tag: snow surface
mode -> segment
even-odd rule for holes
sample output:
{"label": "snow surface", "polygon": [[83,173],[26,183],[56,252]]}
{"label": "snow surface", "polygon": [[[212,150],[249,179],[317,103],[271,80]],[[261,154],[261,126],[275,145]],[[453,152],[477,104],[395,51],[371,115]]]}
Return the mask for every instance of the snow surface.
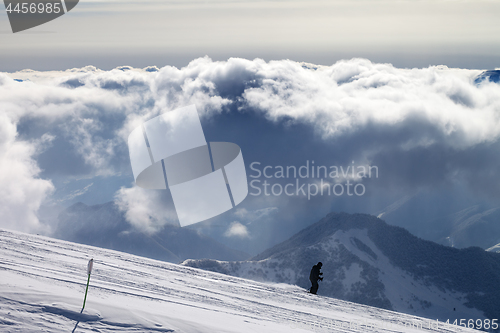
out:
{"label": "snow surface", "polygon": [[[0,332],[260,332],[468,332],[474,330],[440,323],[422,318],[325,297],[307,294],[304,289],[292,285],[263,283],[154,260],[114,251],[29,234],[0,230]],[[87,261],[94,257],[94,265],[85,310],[81,311],[86,282]]]}

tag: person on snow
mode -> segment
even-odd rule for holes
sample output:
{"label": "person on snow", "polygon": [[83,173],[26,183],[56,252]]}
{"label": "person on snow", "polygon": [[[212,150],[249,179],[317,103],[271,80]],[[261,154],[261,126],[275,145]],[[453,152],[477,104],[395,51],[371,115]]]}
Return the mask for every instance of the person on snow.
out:
{"label": "person on snow", "polygon": [[310,277],[309,278],[312,284],[311,288],[310,289],[310,293],[315,294],[316,294],[319,286],[318,284],[318,280],[324,280],[322,279],[324,278],[320,277],[323,273],[319,272],[322,266],[322,262],[318,262],[318,264],[313,266],[310,273]]}

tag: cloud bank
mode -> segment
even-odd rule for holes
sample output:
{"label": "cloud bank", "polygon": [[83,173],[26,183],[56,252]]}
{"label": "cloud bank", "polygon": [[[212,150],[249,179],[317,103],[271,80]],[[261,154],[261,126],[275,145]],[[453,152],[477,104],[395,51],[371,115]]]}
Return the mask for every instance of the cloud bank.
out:
{"label": "cloud bank", "polygon": [[[481,71],[440,67],[417,69],[398,69],[389,64],[377,64],[363,58],[341,61],[331,66],[319,66],[285,60],[268,62],[233,58],[219,63],[206,57],[194,60],[186,67],[180,69],[173,67],[135,69],[125,66],[109,71],[103,71],[90,67],[59,72],[34,72],[0,73],[0,227],[31,231],[41,227],[36,212],[58,189],[53,186],[53,179],[71,180],[98,177],[106,179],[131,173],[126,142],[129,132],[141,123],[166,111],[190,104],[196,105],[204,125],[212,129],[211,133],[227,133],[233,137],[221,141],[243,142],[243,151],[251,151],[251,144],[260,144],[258,136],[279,142],[278,134],[291,129],[290,138],[300,140],[304,131],[311,130],[314,136],[304,136],[304,150],[292,152],[300,157],[313,155],[317,146],[328,152],[331,146],[332,158],[378,165],[384,185],[405,188],[428,186],[448,180],[460,182],[485,195],[500,196],[500,187],[490,181],[497,175],[500,128],[500,85],[488,82],[475,85],[473,80]],[[130,223],[151,233],[176,219],[172,212],[161,212],[162,198],[154,191],[144,191],[134,187],[122,189],[108,198],[116,201],[125,212]],[[283,154],[284,148],[274,152],[262,145],[245,155],[262,160]],[[235,123],[253,126],[246,116],[264,122],[267,129],[258,133]],[[99,191],[99,184],[95,183],[87,192]]]}

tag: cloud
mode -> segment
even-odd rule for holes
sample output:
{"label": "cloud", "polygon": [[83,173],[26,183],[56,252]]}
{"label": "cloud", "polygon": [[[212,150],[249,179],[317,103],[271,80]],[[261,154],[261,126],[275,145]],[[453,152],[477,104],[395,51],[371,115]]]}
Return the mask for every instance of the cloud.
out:
{"label": "cloud", "polygon": [[249,234],[248,230],[246,226],[236,221],[235,221],[230,224],[228,228],[224,234],[227,237],[249,238]]}
{"label": "cloud", "polygon": [[64,198],[60,200],[57,201],[61,202],[71,200],[86,193],[94,183],[90,183],[90,184],[81,189],[80,189],[73,191],[68,195]]}
{"label": "cloud", "polygon": [[131,188],[122,188],[116,193],[115,202],[121,211],[125,212],[125,217],[128,222],[137,229],[147,233],[152,234],[160,230],[166,224],[178,225],[177,216],[174,209],[169,208],[165,198],[160,191],[152,190],[146,190],[135,186]]}
{"label": "cloud", "polygon": [[[475,86],[474,79],[481,71],[431,66],[421,69],[398,69],[389,64],[377,64],[365,59],[339,61],[331,66],[319,66],[286,60],[270,62],[232,58],[226,61],[213,61],[207,57],[194,60],[182,69],[169,66],[153,71],[125,67],[109,71],[102,71],[92,67],[45,73],[29,71],[8,74],[0,73],[0,119],[1,189],[0,210],[2,227],[18,225],[23,231],[38,227],[37,210],[55,189],[52,180],[56,178],[68,180],[103,176],[102,181],[94,183],[95,191],[105,187],[106,177],[124,177],[124,187],[132,178],[126,141],[129,133],[141,123],[166,111],[194,103],[200,113],[207,140],[236,142],[242,147],[247,165],[253,161],[302,164],[307,160],[316,159],[317,165],[349,165],[354,159],[357,165],[377,164],[380,174],[377,185],[414,191],[419,186],[431,187],[443,182],[459,182],[486,196],[500,197],[500,187],[490,181],[498,172],[497,156],[500,134],[500,85],[486,82]],[[134,188],[121,188],[111,200],[118,200],[132,225],[150,232],[176,220],[174,208],[162,211],[167,195]],[[297,198],[255,198],[253,205],[235,211],[231,218],[247,223],[260,218],[267,218],[278,209],[293,219],[296,211],[304,209]],[[17,83],[14,78],[26,80]]]}
{"label": "cloud", "polygon": [[[272,61],[268,63],[258,59],[252,61],[234,58],[224,62],[215,62],[207,58],[199,58],[182,69],[166,66],[155,72],[116,69],[106,72],[95,69],[81,73],[70,70],[63,77],[59,71],[51,81],[37,72],[22,73],[40,81],[39,85],[27,82],[3,85],[2,90],[11,93],[10,107],[16,115],[67,121],[63,127],[80,154],[96,169],[102,169],[107,163],[99,159],[112,157],[113,148],[123,143],[131,129],[144,120],[171,109],[189,104],[196,104],[202,115],[209,116],[220,113],[226,107],[237,104],[241,110],[259,112],[273,122],[286,121],[309,124],[325,139],[344,136],[371,126],[384,126],[399,127],[412,120],[430,124],[436,129],[436,133],[422,137],[412,137],[400,142],[398,146],[408,149],[418,146],[428,146],[438,141],[459,149],[480,143],[496,141],[500,134],[500,125],[494,113],[500,106],[498,99],[498,86],[493,84],[478,87],[471,83],[478,71],[433,67],[409,70],[395,68],[389,64],[376,64],[364,59],[341,61],[331,66],[318,66],[290,61]],[[76,81],[80,82],[76,89],[67,83]],[[117,133],[122,141],[115,142]]]}
{"label": "cloud", "polygon": [[277,212],[279,209],[276,207],[268,207],[266,208],[258,209],[249,211],[245,208],[236,208],[234,215],[240,219],[241,220],[247,221],[250,223],[253,221],[260,220],[267,217],[272,214]]}
{"label": "cloud", "polygon": [[269,119],[276,122],[286,120],[311,124],[324,139],[333,138],[361,131],[371,126],[382,127],[402,127],[409,119],[429,124],[436,128],[436,133],[423,133],[425,136],[416,135],[397,143],[401,148],[408,149],[419,146],[425,147],[437,142],[443,142],[447,145],[459,149],[485,142],[492,142],[498,139],[500,132],[500,125],[495,113],[500,107],[498,95],[499,86],[493,84],[477,87],[471,83],[477,71],[465,70],[452,70],[447,68],[433,67],[412,70],[398,69],[389,64],[374,64],[364,59],[355,59],[348,61],[341,61],[329,67],[300,64],[290,61],[272,62],[261,65],[257,75],[261,77],[262,84],[245,90],[243,97],[250,108],[260,110]]}
{"label": "cloud", "polygon": [[[40,224],[36,214],[42,203],[51,194],[54,189],[52,182],[48,180],[40,179],[38,176],[41,171],[33,158],[36,154],[38,143],[19,140],[16,139],[16,125],[4,114],[0,114],[0,215],[1,227],[4,228],[28,232],[39,232],[44,230],[44,226]],[[40,147],[45,140],[40,140]]]}

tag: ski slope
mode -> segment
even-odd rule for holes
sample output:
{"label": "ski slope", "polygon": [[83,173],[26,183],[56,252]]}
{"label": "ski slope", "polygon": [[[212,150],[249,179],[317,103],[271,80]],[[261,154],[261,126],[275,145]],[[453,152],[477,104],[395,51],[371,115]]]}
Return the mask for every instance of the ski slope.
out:
{"label": "ski slope", "polygon": [[[29,234],[0,230],[0,332],[244,332],[466,332],[473,330],[417,317],[320,296],[310,295],[303,289],[291,285],[262,283],[140,257],[115,251],[92,247]],[[94,257],[94,265],[85,310],[81,312],[86,282],[87,261]]]}

